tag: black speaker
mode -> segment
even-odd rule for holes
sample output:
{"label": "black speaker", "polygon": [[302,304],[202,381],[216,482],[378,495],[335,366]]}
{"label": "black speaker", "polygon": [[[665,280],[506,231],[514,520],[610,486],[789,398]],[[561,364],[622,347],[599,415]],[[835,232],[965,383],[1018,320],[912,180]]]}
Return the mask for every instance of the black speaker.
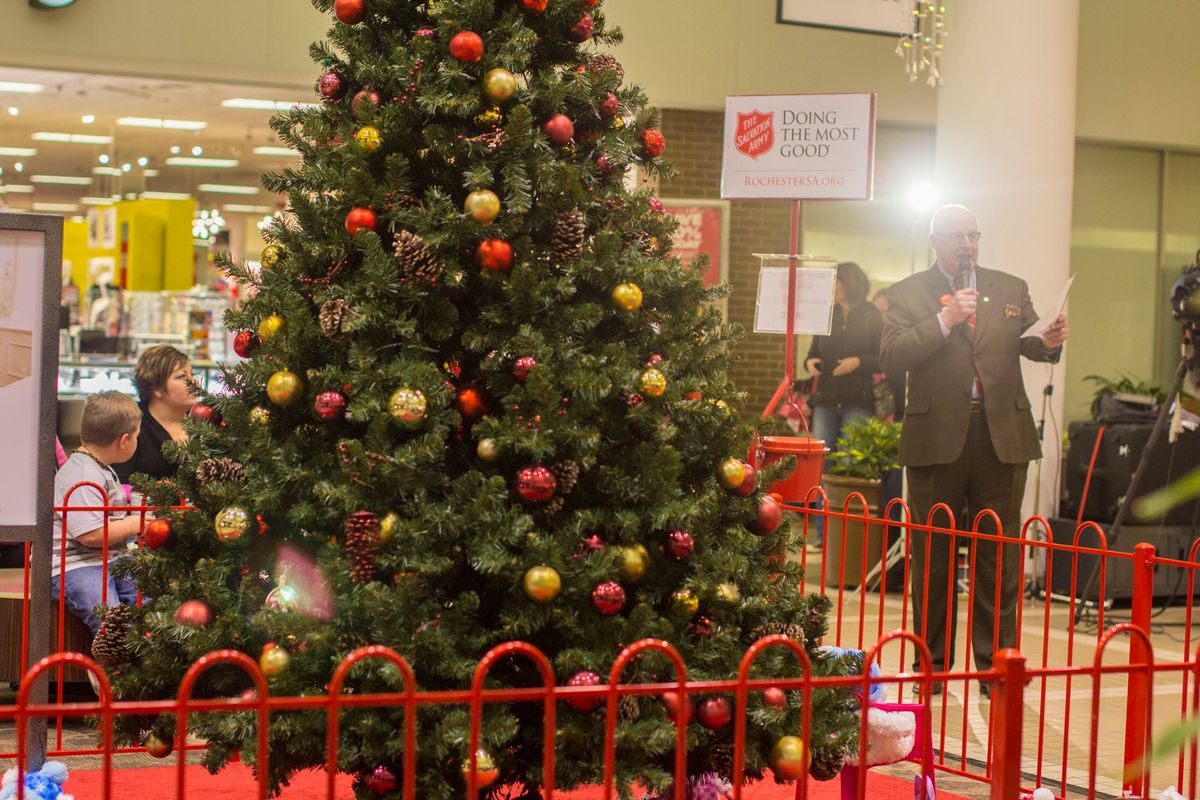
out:
{"label": "black speaker", "polygon": [[[1108,542],[1108,550],[1130,554],[1138,543],[1149,543],[1155,546],[1157,556],[1188,562],[1190,549],[1197,532],[1190,526],[1145,526],[1123,525],[1115,542]],[[1132,561],[1124,557],[1106,557],[1104,600],[1127,601],[1132,598]],[[1188,570],[1180,567],[1160,566],[1155,569],[1153,596],[1159,601],[1186,597]],[[1068,552],[1054,551],[1049,582],[1052,593],[1070,597],[1074,557]],[[1100,581],[1098,573],[1087,596],[1083,596],[1093,570],[1097,568],[1101,557],[1087,553],[1078,555],[1077,561],[1075,595],[1081,599],[1097,600]],[[1076,527],[1075,519],[1053,518],[1050,521],[1054,544],[1073,544]],[[1099,548],[1099,540],[1094,532],[1084,532],[1079,539],[1080,547]],[[1200,597],[1200,571],[1192,591]],[[1107,537],[1110,531],[1110,523],[1099,524]],[[1046,553],[1040,548],[1035,548],[1035,554]]]}
{"label": "black speaker", "polygon": [[[1115,423],[1107,425],[1102,435],[1082,515],[1084,521],[1111,522],[1116,516],[1153,429],[1152,423]],[[1200,464],[1200,431],[1184,430],[1173,445],[1168,442],[1165,432],[1153,449],[1138,491],[1139,496],[1163,487]],[[1072,519],[1078,518],[1083,490],[1100,426],[1096,421],[1078,421],[1070,424],[1068,429],[1069,447],[1065,464],[1059,515]],[[1200,517],[1200,498],[1172,509],[1163,519],[1138,519],[1131,509],[1126,516],[1127,524],[1193,525]]]}

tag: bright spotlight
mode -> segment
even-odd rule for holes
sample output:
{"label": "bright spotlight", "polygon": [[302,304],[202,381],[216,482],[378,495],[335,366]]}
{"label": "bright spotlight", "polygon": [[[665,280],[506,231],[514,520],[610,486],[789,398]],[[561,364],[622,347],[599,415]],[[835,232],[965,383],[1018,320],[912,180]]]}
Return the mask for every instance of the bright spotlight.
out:
{"label": "bright spotlight", "polygon": [[931,211],[936,205],[940,198],[940,192],[937,186],[930,181],[922,180],[914,184],[910,189],[907,195],[907,202],[911,210],[915,212],[924,212]]}

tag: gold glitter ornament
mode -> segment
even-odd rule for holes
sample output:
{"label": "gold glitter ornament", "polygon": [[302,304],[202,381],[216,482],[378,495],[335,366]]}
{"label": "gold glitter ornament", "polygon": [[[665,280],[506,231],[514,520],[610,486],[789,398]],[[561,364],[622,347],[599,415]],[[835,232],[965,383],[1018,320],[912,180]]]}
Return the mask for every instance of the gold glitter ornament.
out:
{"label": "gold glitter ornament", "polygon": [[214,529],[219,540],[223,542],[237,541],[248,529],[250,524],[250,516],[247,510],[240,506],[232,505],[224,508],[218,513],[214,520]]}
{"label": "gold glitter ornament", "polygon": [[260,259],[261,265],[265,268],[270,268],[276,266],[282,258],[283,252],[282,248],[276,244],[269,244],[263,250]]}
{"label": "gold glitter ornament", "polygon": [[260,425],[267,425],[270,421],[270,410],[261,406],[255,406],[249,413],[249,418],[251,422]]}
{"label": "gold glitter ornament", "polygon": [[500,451],[499,443],[494,438],[485,438],[478,442],[476,451],[479,458],[486,463],[490,463],[495,461],[499,457]]}
{"label": "gold glitter ornament", "polygon": [[639,377],[639,386],[640,392],[644,395],[654,397],[661,397],[667,388],[667,380],[664,374],[656,368],[651,367],[645,370]]}
{"label": "gold glitter ornament", "polygon": [[290,655],[287,650],[277,645],[269,644],[264,649],[260,659],[260,667],[263,673],[268,677],[278,676],[287,670],[290,662]]}
{"label": "gold glitter ornament", "polygon": [[412,429],[417,427],[425,420],[427,413],[427,401],[423,393],[417,389],[403,387],[394,391],[389,399],[388,412],[396,422],[406,429]]}
{"label": "gold glitter ornament", "polygon": [[266,342],[273,338],[286,332],[287,327],[285,319],[277,314],[271,314],[262,320],[258,327],[258,333],[261,341]]}
{"label": "gold glitter ornament", "polygon": [[611,125],[612,129],[620,130],[624,128],[626,124],[622,117],[617,116],[613,118]]}
{"label": "gold glitter ornament", "polygon": [[678,609],[683,612],[689,615],[694,615],[699,609],[699,599],[691,589],[686,587],[677,590],[672,594],[672,599]]}
{"label": "gold glitter ornament", "polygon": [[537,603],[544,604],[552,601],[559,593],[561,589],[561,578],[558,572],[552,567],[541,565],[530,569],[523,575],[523,589],[528,598]]}
{"label": "gold glitter ornament", "polygon": [[476,221],[482,224],[487,224],[493,221],[499,216],[501,209],[501,203],[499,197],[490,190],[484,189],[471,192],[467,197],[464,203],[464,211]]}
{"label": "gold glitter ornament", "polygon": [[399,515],[394,512],[389,512],[380,520],[380,524],[378,536],[379,541],[384,542],[391,540],[394,536],[400,521]]}
{"label": "gold glitter ornament", "polygon": [[611,293],[611,298],[618,308],[624,311],[629,312],[635,311],[642,305],[643,297],[641,289],[636,284],[629,282],[618,284]]}
{"label": "gold glitter ornament", "polygon": [[481,126],[486,126],[497,125],[502,121],[503,117],[501,110],[497,107],[493,107],[476,115],[474,121]]}
{"label": "gold glitter ornament", "polygon": [[282,407],[286,407],[292,405],[300,399],[304,387],[302,379],[296,374],[286,369],[275,372],[269,379],[266,388],[268,398],[271,402]]}
{"label": "gold glitter ornament", "polygon": [[502,68],[494,68],[486,73],[482,81],[483,94],[492,102],[498,104],[505,102],[513,97],[517,89],[517,77],[511,72]]}
{"label": "gold glitter ornament", "polygon": [[359,146],[369,152],[375,152],[382,146],[383,142],[382,134],[376,126],[364,126],[355,132],[354,137]]}
{"label": "gold glitter ornament", "polygon": [[621,560],[619,570],[621,577],[625,580],[635,583],[643,579],[649,564],[649,554],[646,548],[640,543],[635,545],[620,548],[620,556]]}

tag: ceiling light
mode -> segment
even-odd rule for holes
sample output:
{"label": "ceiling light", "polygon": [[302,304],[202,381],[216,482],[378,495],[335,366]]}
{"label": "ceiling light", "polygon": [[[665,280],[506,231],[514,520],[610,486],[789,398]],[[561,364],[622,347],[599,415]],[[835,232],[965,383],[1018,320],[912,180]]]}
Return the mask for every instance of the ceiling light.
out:
{"label": "ceiling light", "polygon": [[222,107],[237,109],[287,111],[293,109],[313,108],[318,104],[293,101],[277,101],[262,99],[240,98],[233,98],[221,102]]}
{"label": "ceiling light", "polygon": [[137,166],[143,167],[147,166],[149,162],[148,158],[144,156],[137,158]]}
{"label": "ceiling light", "polygon": [[92,184],[92,178],[88,177],[78,176],[42,175],[33,175],[30,179],[32,183],[37,184],[76,185],[83,186]]}
{"label": "ceiling light", "polygon": [[55,9],[64,8],[74,3],[76,0],[30,0],[30,5],[38,8],[49,9]]}
{"label": "ceiling light", "polygon": [[15,162],[14,167],[15,171],[19,172],[23,172],[24,168],[24,164],[21,162]]}
{"label": "ceiling light", "polygon": [[105,154],[101,154],[98,158],[99,164],[108,164],[110,159],[109,155]]}
{"label": "ceiling light", "polygon": [[212,168],[236,168],[240,162],[236,159],[204,158],[179,156],[173,156],[165,160],[166,165],[173,166],[205,167]]}
{"label": "ceiling light", "polygon": [[15,106],[8,106],[8,113],[12,116],[19,116],[19,108]]}
{"label": "ceiling light", "polygon": [[131,163],[125,162],[121,168],[122,172],[127,173],[131,171],[132,167]]}
{"label": "ceiling light", "polygon": [[95,115],[91,114],[81,116],[81,122],[84,124],[91,124],[95,122]]}
{"label": "ceiling light", "polygon": [[61,132],[50,132],[42,131],[33,133],[31,138],[36,141],[84,144],[110,144],[113,140],[111,136],[84,134],[73,134]]}
{"label": "ceiling light", "polygon": [[299,151],[291,148],[280,146],[262,146],[253,148],[253,154],[263,156],[300,157]]}
{"label": "ceiling light", "polygon": [[194,156],[201,156],[203,152],[203,148],[200,146],[194,146],[191,150],[191,154]]}
{"label": "ceiling light", "polygon": [[156,169],[145,169],[142,174],[146,177],[156,177],[159,175],[159,171]]}
{"label": "ceiling light", "polygon": [[270,212],[271,208],[267,206],[250,205],[242,204],[224,204],[221,209],[228,213],[238,213],[265,214]]}
{"label": "ceiling light", "polygon": [[125,126],[155,128],[177,130],[202,130],[207,127],[207,123],[202,121],[176,120],[157,118],[129,117],[122,117],[117,119],[117,124]]}
{"label": "ceiling light", "polygon": [[78,204],[54,203],[35,202],[31,205],[34,211],[47,212],[74,212],[78,210]]}
{"label": "ceiling light", "polygon": [[182,149],[178,146],[171,146],[170,149],[170,153],[174,155],[180,153]]}
{"label": "ceiling light", "polygon": [[0,93],[17,93],[30,94],[39,93],[44,90],[44,86],[40,84],[18,82],[6,81],[0,81]]}
{"label": "ceiling light", "polygon": [[191,195],[186,193],[146,191],[140,194],[142,199],[173,200],[182,200],[191,199]]}
{"label": "ceiling light", "polygon": [[97,197],[85,196],[80,198],[80,203],[84,205],[108,205],[112,203],[112,200],[108,197]]}
{"label": "ceiling light", "polygon": [[91,171],[96,175],[115,176],[119,177],[122,173],[120,169],[116,167],[96,167]]}
{"label": "ceiling light", "polygon": [[0,156],[15,157],[34,157],[38,151],[34,148],[12,147],[0,147]]}
{"label": "ceiling light", "polygon": [[31,185],[7,184],[2,184],[0,188],[10,193],[16,193],[29,194],[34,191],[34,187]]}
{"label": "ceiling light", "polygon": [[204,183],[197,187],[198,191],[208,193],[218,193],[244,195],[255,195],[259,193],[259,188],[255,186],[212,184]]}

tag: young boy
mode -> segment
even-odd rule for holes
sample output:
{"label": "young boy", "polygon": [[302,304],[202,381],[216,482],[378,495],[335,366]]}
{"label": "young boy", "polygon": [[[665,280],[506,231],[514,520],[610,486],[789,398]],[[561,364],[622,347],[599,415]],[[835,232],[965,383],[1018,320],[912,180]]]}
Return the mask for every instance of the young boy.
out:
{"label": "young boy", "polygon": [[[69,457],[55,475],[54,506],[71,508],[94,506],[97,510],[72,510],[66,512],[66,558],[63,566],[63,512],[55,511],[53,535],[52,598],[59,600],[60,580],[65,583],[66,603],[71,612],[86,623],[94,636],[100,625],[93,608],[101,604],[104,584],[104,537],[106,514],[100,507],[128,505],[123,489],[110,465],[130,460],[136,448],[142,413],[133,399],[116,391],[106,391],[88,397],[82,413],[81,434],[82,446]],[[141,515],[110,511],[107,516],[109,566],[126,551],[128,541],[137,537],[142,525]],[[107,606],[136,602],[136,587],[128,577],[115,578],[110,571],[107,575]],[[64,503],[70,489],[83,481],[103,487],[103,495],[92,485],[79,486]]]}

